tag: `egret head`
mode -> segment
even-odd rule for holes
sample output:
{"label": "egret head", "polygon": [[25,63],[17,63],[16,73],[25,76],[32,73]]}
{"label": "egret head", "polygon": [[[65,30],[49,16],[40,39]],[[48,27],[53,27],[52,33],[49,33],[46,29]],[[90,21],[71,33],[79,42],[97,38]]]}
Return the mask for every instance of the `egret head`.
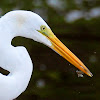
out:
{"label": "egret head", "polygon": [[[8,13],[6,13],[8,14],[4,16],[7,17],[8,17],[9,21],[5,24],[8,24],[10,28],[11,26],[14,33],[16,37],[17,36],[22,36],[33,39],[34,40],[38,42],[42,43],[46,45],[55,51],[71,63],[86,74],[90,76],[92,76],[92,74],[88,69],[74,54],[59,40],[54,34],[50,28],[42,18],[38,15],[32,12],[28,11],[13,11]],[[14,31],[15,30],[17,31]]]}
{"label": "egret head", "polygon": [[35,41],[40,42],[46,45],[50,46],[51,44],[51,43],[44,35],[39,32],[39,30],[42,31],[41,28],[42,30],[41,26],[44,26],[48,28],[49,30],[50,28],[42,18],[37,14],[30,11],[16,10],[17,11],[13,11],[9,12],[2,17],[2,20],[5,28],[9,30],[6,30],[10,33],[11,33],[13,34],[9,34],[13,37],[20,36],[29,38],[34,40]]}

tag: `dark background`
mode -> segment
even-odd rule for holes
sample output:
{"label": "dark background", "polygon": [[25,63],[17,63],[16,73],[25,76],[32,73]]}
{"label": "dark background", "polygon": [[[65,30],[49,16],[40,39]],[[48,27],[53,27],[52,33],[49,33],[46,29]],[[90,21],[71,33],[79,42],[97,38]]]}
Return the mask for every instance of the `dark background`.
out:
{"label": "dark background", "polygon": [[[0,0],[0,16],[1,16],[8,12],[8,11],[21,9],[22,10],[29,10],[35,12],[41,16],[48,24],[59,39],[74,53],[84,62],[86,66],[90,69],[94,76],[91,78],[85,75],[84,76],[83,78],[79,78],[76,73],[77,68],[76,68],[68,62],[53,51],[47,47],[42,44],[34,42],[34,41],[20,37],[15,38],[11,43],[15,46],[21,45],[25,46],[28,50],[33,62],[34,62],[34,69],[31,80],[27,89],[27,90],[18,97],[17,100],[100,100],[100,90],[99,92],[100,84],[100,65],[99,61],[100,57],[100,1],[98,0]],[[7,72],[1,70],[2,74]]]}

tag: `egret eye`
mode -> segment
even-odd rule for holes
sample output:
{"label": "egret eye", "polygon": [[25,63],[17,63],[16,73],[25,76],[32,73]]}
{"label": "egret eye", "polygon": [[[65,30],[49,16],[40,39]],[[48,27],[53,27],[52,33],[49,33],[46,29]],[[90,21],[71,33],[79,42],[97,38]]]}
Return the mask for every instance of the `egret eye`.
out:
{"label": "egret eye", "polygon": [[43,30],[45,30],[45,27],[43,27]]}
{"label": "egret eye", "polygon": [[46,26],[41,26],[41,30],[44,31],[46,28]]}

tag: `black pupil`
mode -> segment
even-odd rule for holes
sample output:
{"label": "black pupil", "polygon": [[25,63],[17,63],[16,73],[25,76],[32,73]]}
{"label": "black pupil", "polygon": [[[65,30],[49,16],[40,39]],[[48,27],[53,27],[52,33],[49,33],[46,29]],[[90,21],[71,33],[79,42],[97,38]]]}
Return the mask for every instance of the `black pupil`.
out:
{"label": "black pupil", "polygon": [[43,31],[45,29],[43,26]]}

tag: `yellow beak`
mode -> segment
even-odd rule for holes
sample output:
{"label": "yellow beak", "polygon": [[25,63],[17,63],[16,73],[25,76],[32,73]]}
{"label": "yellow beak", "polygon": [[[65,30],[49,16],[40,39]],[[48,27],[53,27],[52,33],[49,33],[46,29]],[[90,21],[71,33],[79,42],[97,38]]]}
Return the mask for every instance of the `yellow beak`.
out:
{"label": "yellow beak", "polygon": [[93,75],[85,65],[72,53],[60,40],[54,35],[52,31],[49,30],[50,33],[49,34],[47,37],[51,42],[52,44],[51,48],[53,49],[58,53],[64,58],[67,60],[76,67],[83,72],[89,76],[92,77]]}

